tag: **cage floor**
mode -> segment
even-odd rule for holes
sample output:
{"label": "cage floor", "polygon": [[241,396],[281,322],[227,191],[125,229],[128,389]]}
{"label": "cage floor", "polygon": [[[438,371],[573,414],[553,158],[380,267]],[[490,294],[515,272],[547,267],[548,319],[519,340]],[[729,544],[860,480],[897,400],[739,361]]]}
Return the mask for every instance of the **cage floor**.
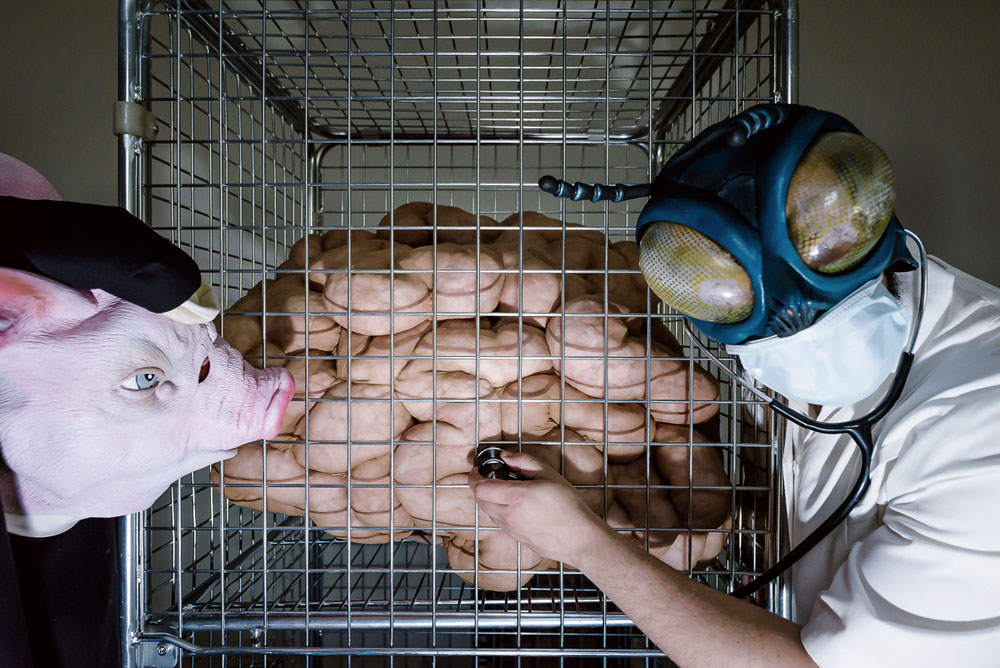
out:
{"label": "cage floor", "polygon": [[[183,593],[180,605],[160,607],[154,617],[189,630],[232,629],[406,629],[471,630],[605,628],[634,625],[581,574],[571,570],[537,572],[527,586],[512,592],[496,592],[479,589],[448,569],[444,551],[426,543],[408,540],[382,545],[352,545],[312,530],[307,560],[301,518],[295,518],[282,526],[286,534],[238,551],[222,568],[206,561],[181,569],[181,581],[195,584]],[[724,560],[718,558],[712,568],[695,574],[705,582],[731,577],[719,569]],[[152,583],[163,576],[162,584],[177,583],[173,569],[149,569],[146,574]]]}

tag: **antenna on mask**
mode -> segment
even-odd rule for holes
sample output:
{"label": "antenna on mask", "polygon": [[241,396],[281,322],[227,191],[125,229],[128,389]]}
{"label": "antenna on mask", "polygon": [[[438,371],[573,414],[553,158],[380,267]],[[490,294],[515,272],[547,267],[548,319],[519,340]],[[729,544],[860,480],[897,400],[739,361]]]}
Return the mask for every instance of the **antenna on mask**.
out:
{"label": "antenna on mask", "polygon": [[609,200],[616,202],[648,196],[651,184],[643,184],[631,185],[619,184],[613,185],[576,183],[572,184],[549,175],[540,177],[538,184],[540,189],[557,197],[569,198],[575,201],[586,199],[594,202]]}

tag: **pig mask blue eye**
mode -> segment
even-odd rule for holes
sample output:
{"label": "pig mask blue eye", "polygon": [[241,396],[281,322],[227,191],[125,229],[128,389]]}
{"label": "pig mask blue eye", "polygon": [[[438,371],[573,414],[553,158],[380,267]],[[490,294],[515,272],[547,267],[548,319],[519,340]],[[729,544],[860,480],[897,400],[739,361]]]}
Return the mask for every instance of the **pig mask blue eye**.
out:
{"label": "pig mask blue eye", "polygon": [[917,265],[906,248],[905,233],[894,213],[895,185],[889,160],[844,117],[800,105],[762,104],[713,125],[677,150],[651,184],[629,185],[571,184],[546,176],[539,181],[540,188],[557,196],[595,201],[650,197],[636,223],[636,240],[640,248],[640,266],[649,285],[664,302],[682,314],[711,339],[731,345],[773,335],[788,336],[811,325],[823,313],[886,270],[909,271]]}
{"label": "pig mask blue eye", "polygon": [[127,390],[138,391],[146,390],[154,388],[160,382],[160,375],[153,372],[143,372],[127,379],[122,383],[122,387]]}

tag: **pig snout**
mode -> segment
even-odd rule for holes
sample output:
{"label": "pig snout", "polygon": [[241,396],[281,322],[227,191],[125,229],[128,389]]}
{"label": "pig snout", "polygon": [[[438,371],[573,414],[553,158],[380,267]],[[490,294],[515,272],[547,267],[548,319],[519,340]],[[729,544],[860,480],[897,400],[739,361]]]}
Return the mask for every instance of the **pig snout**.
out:
{"label": "pig snout", "polygon": [[246,363],[241,354],[222,339],[217,339],[209,357],[207,374],[203,369],[204,380],[199,384],[206,390],[211,426],[216,435],[209,444],[202,440],[202,447],[213,450],[229,450],[244,443],[262,439],[270,439],[278,435],[286,409],[295,391],[294,379],[285,368],[273,367],[259,370]]}
{"label": "pig snout", "polygon": [[284,368],[270,368],[260,371],[247,364],[246,367],[255,374],[266,375],[266,379],[258,380],[258,385],[264,387],[271,387],[271,393],[265,409],[261,437],[265,439],[272,439],[279,434],[285,412],[294,394],[295,384],[291,374]]}

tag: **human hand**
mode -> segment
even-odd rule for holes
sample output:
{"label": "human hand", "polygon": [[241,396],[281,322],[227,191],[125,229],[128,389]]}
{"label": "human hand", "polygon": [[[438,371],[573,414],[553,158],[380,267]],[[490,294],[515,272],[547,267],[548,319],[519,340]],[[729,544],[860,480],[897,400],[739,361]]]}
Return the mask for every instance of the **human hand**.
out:
{"label": "human hand", "polygon": [[557,472],[527,453],[504,453],[503,458],[511,468],[521,473],[525,480],[504,480],[483,478],[475,467],[469,472],[469,484],[481,509],[504,531],[543,557],[566,562],[579,568],[589,551],[600,545],[602,538],[614,536],[612,530],[588,507],[579,493]]}

